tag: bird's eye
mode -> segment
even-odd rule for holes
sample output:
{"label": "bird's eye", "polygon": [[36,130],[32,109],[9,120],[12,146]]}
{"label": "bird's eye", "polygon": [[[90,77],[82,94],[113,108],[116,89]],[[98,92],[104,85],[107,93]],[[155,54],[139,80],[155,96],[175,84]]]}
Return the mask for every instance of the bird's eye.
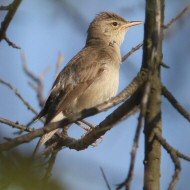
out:
{"label": "bird's eye", "polygon": [[114,26],[118,26],[118,23],[117,22],[113,22],[112,25]]}

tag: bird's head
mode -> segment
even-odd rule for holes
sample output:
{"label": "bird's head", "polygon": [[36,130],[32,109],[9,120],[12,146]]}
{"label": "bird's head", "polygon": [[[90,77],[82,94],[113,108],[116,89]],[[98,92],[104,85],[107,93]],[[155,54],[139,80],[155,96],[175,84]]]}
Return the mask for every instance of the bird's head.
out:
{"label": "bird's head", "polygon": [[126,33],[130,27],[144,23],[140,21],[128,21],[114,13],[106,12],[101,12],[101,13],[97,15],[90,25],[87,32],[88,33],[87,40],[87,44],[95,42],[102,41],[106,43],[115,43],[120,46],[122,43],[124,39]]}

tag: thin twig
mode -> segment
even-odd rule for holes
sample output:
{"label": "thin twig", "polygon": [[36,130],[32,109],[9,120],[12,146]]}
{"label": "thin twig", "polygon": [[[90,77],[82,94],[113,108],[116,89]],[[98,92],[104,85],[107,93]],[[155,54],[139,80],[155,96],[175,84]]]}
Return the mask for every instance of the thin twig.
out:
{"label": "thin twig", "polygon": [[162,93],[176,110],[185,118],[190,122],[190,113],[179,103],[168,89],[164,86],[162,86]]}
{"label": "thin twig", "polygon": [[171,181],[169,185],[169,186],[168,190],[174,190],[177,183],[178,182],[181,170],[181,164],[177,154],[179,154],[179,152],[172,147],[172,146],[167,143],[166,139],[165,139],[155,130],[154,132],[155,136],[160,143],[166,150],[170,155],[173,162],[175,166],[175,171]]}
{"label": "thin twig", "polygon": [[31,132],[32,132],[36,129],[33,128],[29,128],[25,126],[20,124],[17,122],[13,122],[4,118],[0,118],[0,122],[10,126],[14,128],[16,128],[22,131]]}
{"label": "thin twig", "polygon": [[15,87],[13,87],[10,83],[3,81],[5,80],[0,79],[0,83],[4,84],[6,86],[13,91],[18,98],[25,104],[23,105],[26,105],[28,109],[32,111],[33,113],[37,115],[39,113],[26,101]]}
{"label": "thin twig", "polygon": [[[6,10],[8,10],[8,11],[4,19],[1,24],[0,33],[0,41],[4,39],[5,40],[9,43],[8,44],[12,46],[13,47],[18,48],[18,46],[17,46],[6,37],[6,32],[10,23],[16,12],[19,6],[22,1],[23,0],[14,0],[11,4],[7,6]],[[2,6],[1,9],[4,10],[5,10],[5,6]]]}
{"label": "thin twig", "polygon": [[55,152],[54,150],[48,162],[48,164],[46,172],[43,180],[44,180],[45,183],[48,183],[49,180],[52,175],[53,166],[54,166],[57,155],[58,155],[58,151],[55,150]]}
{"label": "thin twig", "polygon": [[37,76],[29,70],[27,62],[26,55],[23,50],[21,53],[21,56],[23,64],[23,69],[26,74],[30,79],[38,85],[36,87],[33,83],[29,83],[32,88],[37,92],[37,96],[39,103],[40,107],[44,107],[43,106],[45,102],[45,99],[43,93],[44,86],[43,84],[43,80],[45,76],[46,76],[50,69],[50,67],[48,67],[43,71],[39,77]]}
{"label": "thin twig", "polygon": [[143,42],[142,42],[130,50],[127,54],[122,57],[122,62],[123,62],[131,55],[136,51],[142,47],[143,46]]}
{"label": "thin twig", "polygon": [[167,29],[172,25],[179,19],[187,12],[190,10],[190,5],[187,5],[180,13],[167,24],[163,26],[163,29]]}
{"label": "thin twig", "polygon": [[151,85],[149,81],[148,80],[144,88],[144,93],[141,102],[140,112],[137,126],[134,139],[133,141],[133,145],[131,155],[130,165],[127,177],[124,182],[120,183],[117,188],[117,190],[118,190],[124,187],[124,185],[126,190],[127,190],[131,189],[130,188],[134,173],[135,162],[137,150],[140,136],[140,133],[143,126],[145,114],[146,112],[148,99],[150,91],[150,85]]}
{"label": "thin twig", "polygon": [[0,6],[0,10],[3,11],[1,10],[5,11],[8,11],[10,9],[10,5],[6,6]]}
{"label": "thin twig", "polygon": [[111,187],[110,186],[107,178],[102,167],[100,167],[101,172],[105,182],[108,189],[109,190],[111,190]]}
{"label": "thin twig", "polygon": [[22,48],[18,46],[14,43],[6,36],[5,35],[4,39],[8,44],[10,46],[17,49],[21,49]]}

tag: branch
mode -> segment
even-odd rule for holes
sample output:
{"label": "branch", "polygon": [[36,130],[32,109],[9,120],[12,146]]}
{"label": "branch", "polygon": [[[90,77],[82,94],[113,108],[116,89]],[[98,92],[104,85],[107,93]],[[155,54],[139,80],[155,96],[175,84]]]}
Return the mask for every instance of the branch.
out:
{"label": "branch", "polygon": [[0,41],[4,40],[3,39],[7,41],[9,45],[10,45],[15,48],[20,48],[17,46],[6,37],[6,32],[9,25],[17,10],[22,0],[14,0],[9,6],[5,7],[6,6],[1,6],[1,8],[0,6],[1,10],[7,10],[8,12],[5,17],[3,22],[1,23],[0,34]]}
{"label": "branch", "polygon": [[167,143],[166,139],[164,139],[155,129],[155,132],[154,133],[156,138],[160,143],[166,150],[170,155],[173,162],[175,166],[175,171],[171,182],[170,183],[168,190],[174,190],[174,189],[176,185],[178,180],[179,180],[179,176],[181,171],[181,166],[180,161],[177,154],[178,150],[177,152],[172,146]]}
{"label": "branch", "polygon": [[132,55],[132,54],[143,46],[143,42],[142,42],[130,50],[127,54],[122,57],[122,62],[123,62],[127,59],[128,59],[129,56]]}
{"label": "branch", "polygon": [[120,183],[117,188],[117,190],[118,190],[124,187],[124,185],[126,190],[127,190],[131,189],[130,188],[134,173],[134,169],[136,156],[138,146],[140,135],[141,130],[144,122],[144,119],[147,107],[147,103],[150,91],[150,80],[148,81],[147,81],[145,86],[144,89],[144,93],[143,97],[141,101],[141,110],[139,115],[138,124],[136,129],[135,136],[133,141],[133,145],[131,155],[130,165],[129,170],[127,177],[124,182]]}
{"label": "branch", "polygon": [[57,139],[59,140],[55,140],[58,142],[58,148],[65,146],[71,149],[74,149],[78,151],[86,149],[86,148],[92,144],[98,139],[105,134],[108,130],[112,129],[117,122],[122,121],[120,120],[124,117],[126,118],[134,114],[134,113],[133,109],[138,110],[137,107],[139,107],[140,100],[141,94],[139,93],[139,89],[138,91],[136,91],[132,97],[127,100],[120,106],[103,120],[96,128],[92,129],[91,132],[87,133],[86,135],[79,139],[75,139],[70,137],[67,136],[69,135],[60,135],[61,138]]}
{"label": "branch", "polygon": [[100,167],[101,172],[105,182],[108,189],[109,190],[111,190],[111,188],[108,181],[106,176],[102,167]]}
{"label": "branch", "polygon": [[12,48],[20,49],[22,48],[18,46],[14,43],[13,43],[5,34],[4,39],[8,44],[8,45],[14,47]]}
{"label": "branch", "polygon": [[187,5],[180,13],[167,24],[163,26],[163,29],[167,29],[172,25],[178,20],[187,12],[190,10],[190,5]]}
{"label": "branch", "polygon": [[[124,101],[125,100],[141,87],[147,79],[147,75],[146,70],[144,70],[139,73],[136,78],[132,81],[130,85],[123,90],[119,95],[102,104],[101,104],[96,107],[85,110],[84,110],[80,113],[74,115],[70,118],[67,118],[61,121],[55,123],[51,123],[46,126],[41,128],[34,131],[29,134],[23,135],[12,140],[11,141],[0,144],[0,151],[7,150],[26,142],[30,142],[32,140],[37,137],[39,137],[53,130],[58,128],[62,128],[67,125],[82,119],[96,114],[105,111],[110,108]],[[73,138],[70,138],[62,141],[64,145],[66,141],[69,148],[82,149],[84,149],[94,142],[94,141],[102,136],[107,130],[111,129],[111,127],[110,126],[114,124],[113,122],[123,117],[123,109],[126,110],[127,108],[129,113],[130,111],[126,105],[131,105],[131,102],[126,101],[125,103],[118,108],[109,116],[102,122],[101,122],[99,126],[94,129],[84,137],[81,141],[79,140],[75,141],[75,143],[68,143],[68,140],[73,140]],[[79,142],[80,143],[79,148],[77,142]],[[89,143],[84,143],[84,142],[88,142]]]}
{"label": "branch", "polygon": [[48,162],[48,166],[43,180],[44,180],[45,183],[47,183],[52,175],[53,166],[54,166],[56,158],[58,154],[58,151],[54,151],[51,156],[51,157]]}
{"label": "branch", "polygon": [[23,105],[27,105],[25,106],[35,114],[37,115],[39,113],[25,100],[19,92],[18,89],[17,89],[14,87],[9,83],[4,81],[5,80],[0,79],[0,83],[4,84],[6,86],[13,91],[18,98],[25,104]]}
{"label": "branch", "polygon": [[175,98],[169,90],[164,86],[162,86],[162,93],[165,97],[176,110],[185,118],[190,122],[190,113],[186,110],[185,109]]}
{"label": "branch", "polygon": [[22,131],[31,132],[32,132],[36,129],[32,128],[29,128],[25,126],[20,124],[17,122],[13,122],[9,120],[2,118],[0,118],[0,122],[10,126],[14,128],[16,128]]}
{"label": "branch", "polygon": [[41,106],[42,108],[45,103],[45,99],[43,93],[44,86],[43,83],[43,79],[46,75],[50,68],[49,67],[42,72],[42,73],[39,77],[34,74],[29,70],[26,57],[25,53],[22,50],[21,56],[23,64],[23,69],[25,73],[30,79],[37,84],[37,86],[33,85],[35,84],[29,83],[32,87],[37,93],[37,97],[39,102],[40,108]]}

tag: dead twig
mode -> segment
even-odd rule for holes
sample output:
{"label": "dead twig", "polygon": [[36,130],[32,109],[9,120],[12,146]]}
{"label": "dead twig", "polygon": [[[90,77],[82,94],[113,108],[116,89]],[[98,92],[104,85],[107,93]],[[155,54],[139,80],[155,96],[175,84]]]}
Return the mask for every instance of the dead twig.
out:
{"label": "dead twig", "polygon": [[137,126],[134,139],[133,141],[133,145],[131,155],[130,165],[127,177],[124,182],[120,183],[117,187],[117,190],[121,189],[121,188],[125,187],[126,190],[129,190],[130,188],[134,173],[135,162],[137,150],[140,136],[140,133],[143,126],[145,114],[146,112],[148,99],[150,91],[150,85],[151,85],[149,81],[148,80],[144,88],[144,94],[141,101],[140,112]]}
{"label": "dead twig", "polygon": [[142,42],[130,50],[127,54],[122,57],[122,62],[123,62],[136,51],[142,47],[143,46],[143,42]]}
{"label": "dead twig", "polygon": [[33,128],[29,128],[25,126],[20,124],[17,122],[13,122],[4,118],[0,118],[0,122],[10,126],[14,128],[16,128],[22,131],[31,132],[32,132],[36,129]]}
{"label": "dead twig", "polygon": [[10,23],[16,12],[19,6],[22,1],[23,0],[14,0],[10,5],[6,6],[2,6],[1,5],[0,10],[6,10],[8,11],[4,19],[1,24],[0,33],[0,41],[2,41],[4,39],[8,44],[14,48],[19,48],[20,50],[20,47],[19,47],[9,40],[10,39],[6,36],[6,32]]}
{"label": "dead twig", "polygon": [[[48,67],[42,72],[40,76],[37,76],[29,70],[26,57],[25,53],[22,50],[21,56],[23,64],[23,69],[25,73],[32,81],[32,84],[31,82],[29,83],[32,88],[37,92],[37,96],[39,103],[40,107],[44,107],[43,106],[45,102],[45,99],[43,93],[44,87],[43,80],[45,76],[46,76],[50,69],[50,67]],[[33,83],[34,81],[36,84],[35,86]]]}
{"label": "dead twig", "polygon": [[167,29],[172,25],[178,20],[187,12],[190,10],[190,5],[188,5],[175,17],[167,24],[163,26],[163,29]]}
{"label": "dead twig", "polygon": [[8,44],[10,46],[17,49],[21,49],[22,48],[18,46],[14,43],[6,36],[5,35],[4,39]]}
{"label": "dead twig", "polygon": [[17,89],[14,87],[9,83],[4,81],[5,80],[0,79],[0,83],[4,84],[6,86],[13,91],[18,98],[25,104],[23,105],[27,105],[25,106],[30,110],[36,115],[39,113],[25,100],[19,92],[18,89]]}
{"label": "dead twig", "polygon": [[169,185],[169,186],[168,190],[174,190],[175,187],[179,178],[181,170],[181,165],[180,161],[178,157],[179,151],[175,150],[172,146],[167,143],[166,139],[164,139],[156,130],[154,133],[156,138],[169,154],[170,155],[173,162],[175,166],[175,169],[173,177]]}
{"label": "dead twig", "polygon": [[164,96],[177,111],[185,118],[190,122],[190,113],[180,104],[168,89],[164,86],[162,86],[162,93]]}
{"label": "dead twig", "polygon": [[102,174],[104,180],[108,189],[109,190],[111,190],[111,187],[110,186],[107,178],[102,167],[100,167],[100,170]]}

